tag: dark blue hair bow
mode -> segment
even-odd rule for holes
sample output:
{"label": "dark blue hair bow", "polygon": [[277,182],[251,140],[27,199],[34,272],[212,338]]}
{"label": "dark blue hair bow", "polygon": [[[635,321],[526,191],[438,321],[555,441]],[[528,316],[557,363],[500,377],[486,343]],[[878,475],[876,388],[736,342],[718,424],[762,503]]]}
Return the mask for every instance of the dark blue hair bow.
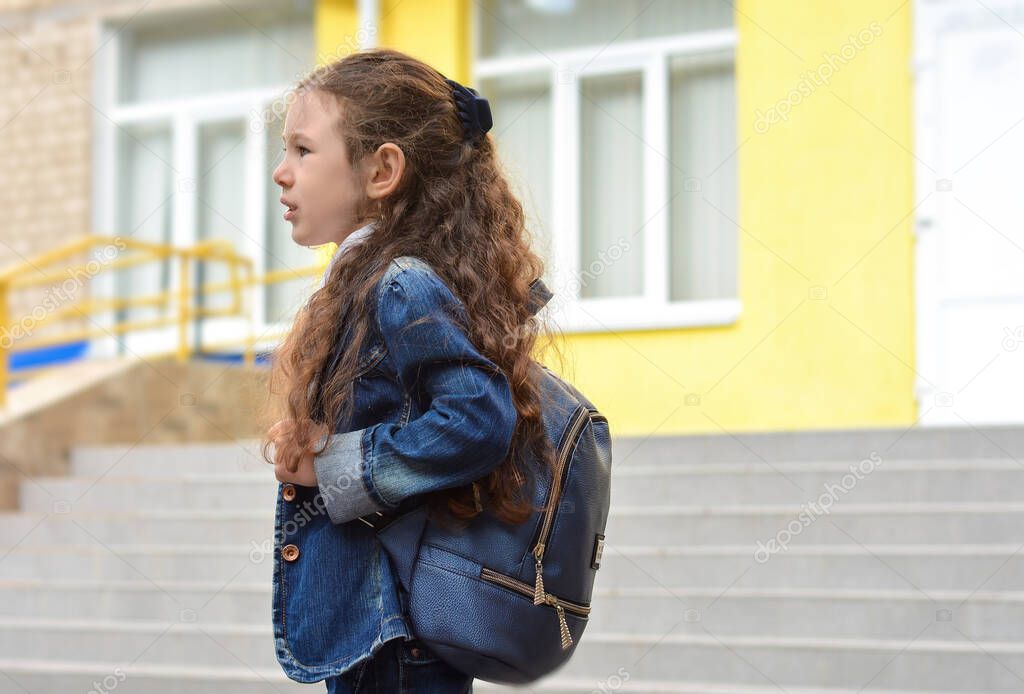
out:
{"label": "dark blue hair bow", "polygon": [[446,82],[453,88],[453,94],[460,119],[463,125],[466,140],[474,139],[490,130],[493,124],[489,103],[486,98],[479,96],[477,90],[466,87],[454,80],[446,78]]}

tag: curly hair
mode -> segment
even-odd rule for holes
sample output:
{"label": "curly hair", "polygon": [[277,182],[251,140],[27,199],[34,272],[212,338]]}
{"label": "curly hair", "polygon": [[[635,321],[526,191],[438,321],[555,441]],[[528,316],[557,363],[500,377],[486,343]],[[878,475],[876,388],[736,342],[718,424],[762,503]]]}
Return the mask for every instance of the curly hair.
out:
{"label": "curly hair", "polygon": [[[553,471],[555,452],[543,429],[537,364],[539,336],[546,335],[545,349],[556,343],[529,309],[531,281],[543,274],[544,262],[532,249],[522,206],[513,194],[491,137],[487,133],[475,140],[465,140],[451,88],[442,74],[423,62],[397,50],[380,48],[354,52],[335,62],[318,67],[298,82],[297,91],[312,91],[338,103],[336,129],[346,145],[352,167],[387,141],[398,145],[406,158],[406,168],[396,190],[374,205],[365,199],[360,207],[361,218],[375,220],[375,228],[368,240],[351,246],[333,263],[325,283],[298,311],[289,334],[273,354],[269,387],[272,400],[277,383],[284,383],[283,410],[295,425],[278,452],[293,470],[304,451],[322,452],[313,443],[325,433],[325,423],[348,420],[352,412],[352,384],[357,374],[360,348],[372,329],[372,292],[393,258],[412,254],[428,262],[466,308],[470,319],[466,334],[480,352],[493,361],[508,379],[518,417],[509,454],[486,478],[465,486],[431,492],[426,500],[434,514],[466,521],[477,514],[475,491],[495,516],[509,523],[522,523],[536,510],[527,493],[532,472],[522,453],[532,448],[537,460]],[[339,338],[340,326],[345,326],[344,348],[336,369],[321,374]],[[267,462],[270,439],[264,438],[262,450]]]}

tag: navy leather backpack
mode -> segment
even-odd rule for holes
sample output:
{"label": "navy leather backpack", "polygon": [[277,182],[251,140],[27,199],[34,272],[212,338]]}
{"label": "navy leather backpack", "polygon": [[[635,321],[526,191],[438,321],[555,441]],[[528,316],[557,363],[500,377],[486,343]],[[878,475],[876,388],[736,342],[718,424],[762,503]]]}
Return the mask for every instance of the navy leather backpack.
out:
{"label": "navy leather backpack", "polygon": [[[601,560],[610,501],[611,442],[608,421],[582,393],[539,362],[534,362],[541,387],[544,428],[557,453],[556,473],[537,463],[533,504],[541,510],[523,524],[509,524],[498,519],[486,508],[462,530],[452,530],[431,522],[423,505],[405,513],[367,515],[360,520],[374,527],[408,595],[410,624],[417,638],[444,661],[475,678],[498,683],[519,684],[534,681],[568,662],[588,622],[593,585]],[[533,282],[534,313],[553,296],[539,278]]]}

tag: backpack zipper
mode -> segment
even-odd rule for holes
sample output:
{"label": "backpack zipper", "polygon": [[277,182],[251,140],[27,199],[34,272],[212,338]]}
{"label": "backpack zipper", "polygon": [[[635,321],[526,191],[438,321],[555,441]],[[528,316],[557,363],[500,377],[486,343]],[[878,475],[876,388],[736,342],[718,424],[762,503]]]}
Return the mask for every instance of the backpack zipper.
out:
{"label": "backpack zipper", "polygon": [[[564,614],[565,609],[582,617],[587,618],[591,609],[590,606],[584,605],[560,598],[550,593],[545,593],[543,602],[555,608],[558,617],[562,650],[567,649],[573,642]],[[511,589],[527,597],[531,597],[534,591],[530,585],[507,575],[482,567],[480,576],[484,579]]]}
{"label": "backpack zipper", "polygon": [[545,602],[545,591],[543,581],[543,567],[542,562],[547,542],[553,523],[554,513],[559,505],[566,465],[573,443],[592,414],[586,407],[582,407],[579,414],[570,426],[566,442],[559,454],[546,509],[537,543],[533,549],[535,564],[535,581],[533,593],[534,604],[539,605]]}
{"label": "backpack zipper", "polygon": [[481,567],[481,578],[511,589],[527,597],[532,597],[534,605],[546,604],[553,607],[558,614],[562,650],[567,649],[573,642],[565,617],[565,609],[586,619],[591,611],[590,606],[563,599],[545,591],[542,576],[543,569],[542,560],[553,523],[554,513],[558,506],[564,481],[565,469],[573,444],[588,420],[607,421],[606,416],[592,412],[583,406],[570,425],[565,443],[559,453],[545,512],[538,538],[533,550],[536,572],[535,583],[532,587],[528,584],[517,579],[485,567]]}

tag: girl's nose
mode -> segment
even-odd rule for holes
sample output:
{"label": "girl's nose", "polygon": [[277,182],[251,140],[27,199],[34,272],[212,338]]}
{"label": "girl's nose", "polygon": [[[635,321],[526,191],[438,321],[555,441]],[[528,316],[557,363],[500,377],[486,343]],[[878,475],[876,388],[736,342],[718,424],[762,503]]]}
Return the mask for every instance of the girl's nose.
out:
{"label": "girl's nose", "polygon": [[291,177],[285,164],[285,160],[283,158],[274,170],[272,177],[274,182],[281,187],[289,187],[291,184]]}

